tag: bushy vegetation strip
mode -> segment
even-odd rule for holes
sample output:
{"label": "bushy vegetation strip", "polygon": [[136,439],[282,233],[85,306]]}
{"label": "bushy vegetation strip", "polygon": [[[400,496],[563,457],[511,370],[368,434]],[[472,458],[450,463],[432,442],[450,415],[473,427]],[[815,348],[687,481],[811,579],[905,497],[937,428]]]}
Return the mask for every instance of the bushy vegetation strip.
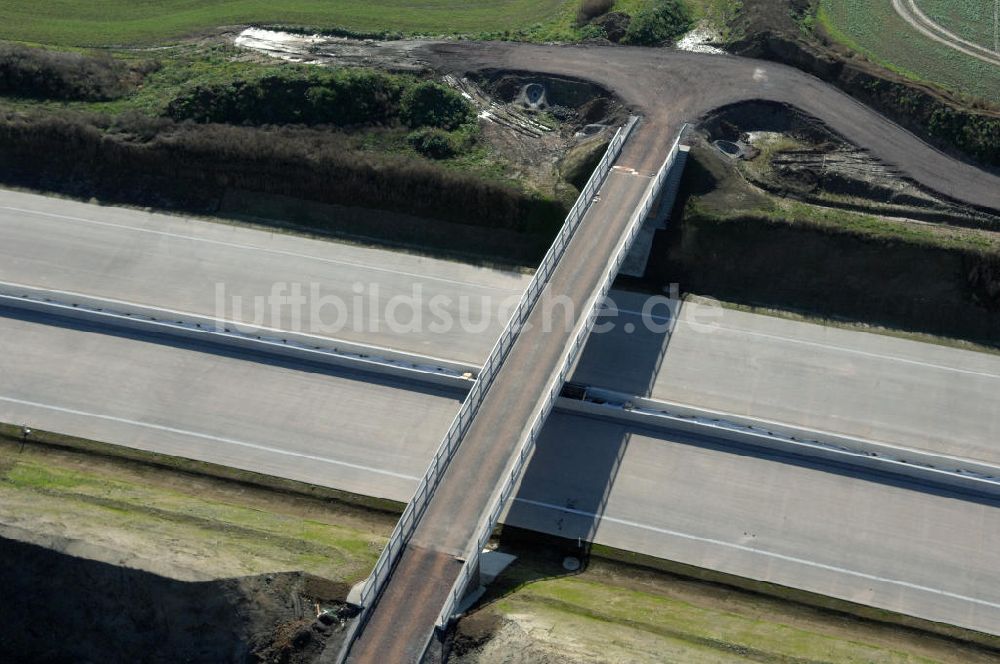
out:
{"label": "bushy vegetation strip", "polygon": [[683,0],[655,0],[652,4],[636,13],[630,20],[622,42],[635,45],[658,45],[675,41],[693,26],[693,16],[689,7]]}
{"label": "bushy vegetation strip", "polygon": [[[391,218],[396,226],[408,219],[432,226],[440,221],[495,230],[524,250],[511,259],[530,264],[562,220],[567,205],[510,177],[479,139],[479,126],[474,108],[454,89],[419,76],[356,68],[331,69],[292,64],[263,65],[234,58],[232,49],[212,48],[162,57],[162,67],[137,59],[116,59],[14,47],[0,53],[0,96],[7,97],[0,107],[0,182],[104,200],[207,213],[226,212],[234,200],[288,200],[403,213]],[[311,214],[295,223],[312,231],[367,236],[364,228],[343,229],[336,220]],[[414,229],[379,227],[372,239],[414,241]],[[431,232],[424,249],[436,251],[441,239]],[[135,77],[148,73],[140,88]],[[23,100],[28,93],[39,99]]]}
{"label": "bushy vegetation strip", "polygon": [[292,124],[349,126],[360,125],[388,125],[401,122],[413,128],[427,126],[453,130],[475,119],[475,115],[467,102],[456,91],[432,81],[423,81],[411,76],[393,75],[370,69],[330,69],[269,68],[249,76],[238,76],[227,80],[193,86],[180,92],[167,106],[166,115],[178,120],[190,119],[199,122],[261,125]]}
{"label": "bushy vegetation strip", "polygon": [[99,101],[115,99],[123,96],[132,90],[144,75],[159,65],[151,61],[130,65],[109,56],[89,56],[78,53],[53,51],[14,44],[0,43],[0,94],[26,98],[83,101]]}
{"label": "bushy vegetation strip", "polygon": [[560,203],[503,183],[465,174],[416,157],[355,151],[344,134],[305,127],[278,127],[260,128],[214,124],[177,123],[169,119],[131,115],[114,118],[66,112],[61,114],[8,112],[0,116],[0,178],[5,182],[87,196],[96,195],[110,200],[212,212],[223,194],[230,190],[258,192],[327,203],[391,210],[465,224],[530,233],[551,234],[565,214]]}

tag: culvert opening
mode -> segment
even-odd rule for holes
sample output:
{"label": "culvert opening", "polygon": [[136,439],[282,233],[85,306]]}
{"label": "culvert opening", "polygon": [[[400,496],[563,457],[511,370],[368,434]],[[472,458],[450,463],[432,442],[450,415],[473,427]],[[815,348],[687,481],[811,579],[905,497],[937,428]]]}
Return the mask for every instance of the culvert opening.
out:
{"label": "culvert opening", "polygon": [[740,146],[733,142],[725,140],[717,140],[712,144],[723,153],[733,157],[738,156],[743,152]]}

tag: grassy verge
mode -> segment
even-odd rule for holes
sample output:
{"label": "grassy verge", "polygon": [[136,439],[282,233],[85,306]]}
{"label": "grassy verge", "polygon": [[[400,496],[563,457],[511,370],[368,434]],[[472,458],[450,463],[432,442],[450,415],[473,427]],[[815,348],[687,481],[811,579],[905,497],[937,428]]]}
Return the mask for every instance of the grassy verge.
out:
{"label": "grassy verge", "polygon": [[[379,513],[393,521],[398,514],[402,512],[404,505],[390,500],[374,498],[258,473],[236,469],[225,466],[100,442],[34,428],[27,439],[28,444],[74,452],[135,468],[152,468],[196,478],[216,479],[248,487],[258,487],[277,492],[312,498],[330,504],[341,504],[349,508],[358,508]],[[0,422],[0,443],[20,447],[25,442],[21,426]],[[11,447],[5,447],[5,455],[11,455]]]}
{"label": "grassy verge", "polygon": [[701,605],[697,598],[682,599],[655,591],[631,589],[589,574],[584,576],[545,581],[532,584],[499,602],[496,609],[530,625],[533,630],[546,632],[546,639],[582,656],[601,652],[607,661],[658,662],[664,658],[693,663],[727,661],[803,662],[812,661],[833,661],[845,663],[898,662],[931,662],[940,660],[914,653],[912,648],[902,643],[871,642],[842,634],[830,635],[816,625],[785,624],[748,615],[747,606],[728,608]]}
{"label": "grassy verge", "polygon": [[172,569],[195,572],[198,576],[220,578],[283,571],[303,571],[348,587],[367,576],[390,532],[396,516],[318,497],[309,487],[289,487],[290,483],[261,482],[260,477],[234,471],[239,480],[221,479],[212,467],[190,472],[193,462],[166,463],[164,458],[119,449],[109,456],[110,446],[38,434],[40,438],[57,439],[78,449],[98,449],[101,456],[30,442],[23,447],[6,436],[0,439],[0,523],[41,536],[52,535],[118,552],[130,565],[169,574]]}
{"label": "grassy verge", "polygon": [[[774,585],[763,583],[597,545],[593,546],[583,572],[567,573],[560,564],[565,554],[577,555],[576,544],[512,529],[501,534],[501,548],[520,557],[488,591],[479,610],[460,622],[456,642],[460,662],[466,662],[463,651],[504,652],[520,648],[537,661],[665,662],[847,662],[912,663],[921,662],[986,663],[996,659],[1000,638]],[[483,632],[493,631],[495,644],[484,646]]]}

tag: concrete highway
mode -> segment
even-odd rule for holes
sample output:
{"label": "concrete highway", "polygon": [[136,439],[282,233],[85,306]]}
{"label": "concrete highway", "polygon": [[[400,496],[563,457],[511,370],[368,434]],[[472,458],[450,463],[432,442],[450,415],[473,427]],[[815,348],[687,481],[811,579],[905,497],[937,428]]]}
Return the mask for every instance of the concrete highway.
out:
{"label": "concrete highway", "polygon": [[169,339],[107,334],[88,327],[62,327],[49,317],[11,318],[0,314],[0,421],[265,473],[362,494],[407,501],[460,404],[461,395],[398,382],[293,363],[269,361],[247,354],[219,354],[219,348],[179,343]]}
{"label": "concrete highway", "polygon": [[[310,239],[293,235],[124,208],[106,207],[0,189],[0,281],[81,293],[198,314],[217,315],[217,285],[224,287],[225,318],[252,323],[255,317],[254,298],[269,296],[275,284],[298,285],[307,301],[299,321],[293,320],[291,304],[281,307],[273,317],[269,307],[262,308],[263,326],[307,332],[428,355],[446,350],[449,359],[480,365],[504,326],[500,310],[517,302],[531,276],[421,257],[413,254]],[[422,294],[419,309],[426,325],[434,320],[431,298],[442,300],[437,306],[456,320],[464,314],[478,334],[463,333],[459,326],[430,335],[395,333],[386,319],[392,299],[410,298],[416,286]],[[323,298],[342,301],[349,313],[342,326],[338,326],[339,311],[332,304],[322,305]],[[396,321],[405,325],[412,318],[407,306],[396,309]],[[234,297],[243,298],[234,313]]]}
{"label": "concrete highway", "polygon": [[[754,455],[689,444],[665,434],[631,430],[618,424],[559,414],[552,416],[511,509],[510,522],[570,537],[594,532],[597,542],[988,631],[1000,633],[1000,592],[990,578],[1000,563],[1000,511],[994,507]],[[365,494],[407,500],[459,405],[456,395],[415,390],[412,384],[373,382],[370,377],[260,361],[259,357],[217,354],[198,347],[55,325],[52,319],[27,320],[0,315],[0,419],[159,452],[175,454]],[[595,533],[595,513],[604,516]]]}
{"label": "concrete highway", "polygon": [[655,330],[641,323],[645,296],[632,293],[612,292],[618,314],[602,317],[614,327],[606,334],[592,334],[571,381],[651,398],[891,443],[1000,465],[1000,399],[991,397],[1000,391],[1000,356],[884,335],[831,327],[688,302],[681,309],[676,326],[667,306],[659,305],[649,311]]}
{"label": "concrete highway", "polygon": [[766,458],[687,443],[684,437],[637,430],[611,423],[557,413],[552,415],[508,515],[507,522],[569,537],[592,538],[598,543],[796,588],[993,633],[1000,633],[1000,586],[994,581],[1000,561],[1000,508]]}
{"label": "concrete highway", "polygon": [[[613,292],[622,314],[603,318],[614,325],[609,333],[593,334],[571,380],[668,401],[1000,463],[1000,400],[984,398],[1000,386],[1000,356],[725,309],[719,317],[695,315],[706,325],[670,324],[668,308],[660,303],[650,310],[655,332],[642,323],[643,295]],[[130,209],[106,207],[0,189],[0,281],[9,281],[210,315],[215,313],[215,282],[248,301],[268,295],[275,278],[307,285],[316,279],[324,293],[343,297],[351,320],[383,312],[389,297],[421,287],[425,317],[432,297],[443,296],[457,308],[464,298],[476,327],[439,332],[345,327],[333,336],[475,365],[483,361],[502,326],[500,310],[503,300],[519,297],[528,276],[400,253]],[[369,294],[378,289],[375,307],[366,298],[357,309],[352,283],[363,281]],[[281,309],[277,325],[287,329],[293,325],[288,309]],[[686,317],[705,309],[688,303],[682,310]]]}

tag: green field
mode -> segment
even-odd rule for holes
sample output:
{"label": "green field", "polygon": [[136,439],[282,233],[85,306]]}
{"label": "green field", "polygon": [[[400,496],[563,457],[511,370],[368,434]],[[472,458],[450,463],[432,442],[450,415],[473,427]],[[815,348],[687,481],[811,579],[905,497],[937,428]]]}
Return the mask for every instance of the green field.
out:
{"label": "green field", "polygon": [[995,16],[1000,0],[915,0],[918,7],[931,19],[944,28],[965,39],[990,49],[995,49]]}
{"label": "green field", "polygon": [[[527,41],[577,41],[595,34],[589,28],[580,29],[575,22],[581,0],[332,0],[284,0],[279,3],[263,0],[68,0],[6,0],[0,3],[0,39],[47,45],[75,47],[146,46],[167,43],[223,27],[253,24],[278,25],[326,30],[338,29],[360,34],[381,33],[428,36],[464,35],[479,38],[513,39]],[[738,7],[738,0],[684,0],[696,18],[707,20],[723,33]],[[648,6],[652,0],[616,0],[613,10],[633,14]]]}
{"label": "green field", "polygon": [[551,21],[560,14],[567,0],[369,0],[282,0],[147,0],[6,0],[0,4],[0,39],[69,46],[93,46],[150,44],[186,36],[221,26],[266,23],[348,29],[365,32],[390,30],[430,34],[497,32],[522,29]]}
{"label": "green field", "polygon": [[[874,62],[913,80],[934,85],[966,98],[978,98],[1000,105],[1000,67],[970,57],[921,35],[895,13],[890,0],[820,0],[818,22],[830,37]],[[955,0],[940,0],[943,5]],[[921,0],[922,7],[927,0]]]}

